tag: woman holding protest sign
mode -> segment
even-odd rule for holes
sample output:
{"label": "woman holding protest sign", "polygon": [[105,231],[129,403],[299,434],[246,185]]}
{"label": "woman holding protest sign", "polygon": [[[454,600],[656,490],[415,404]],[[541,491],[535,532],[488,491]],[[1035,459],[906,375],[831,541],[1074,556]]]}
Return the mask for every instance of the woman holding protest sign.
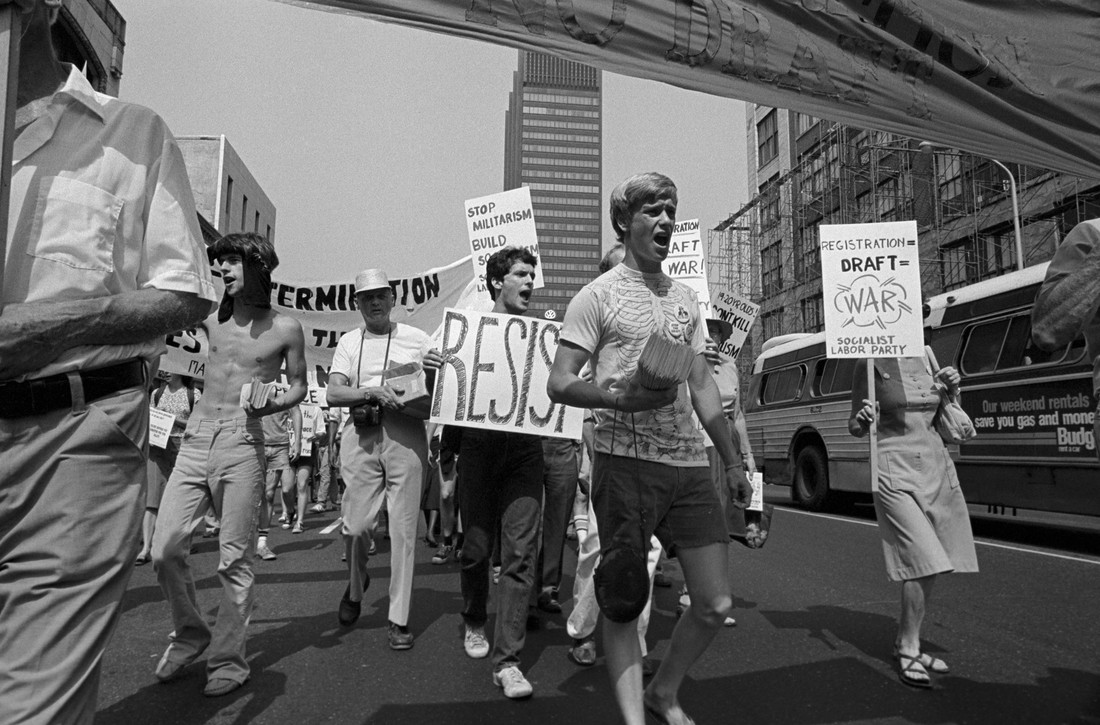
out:
{"label": "woman holding protest sign", "polygon": [[900,623],[894,649],[900,682],[913,687],[931,688],[931,673],[941,674],[949,671],[946,662],[921,650],[920,629],[936,575],[949,572],[975,572],[979,569],[967,508],[950,455],[935,423],[948,397],[957,397],[961,376],[952,366],[933,371],[927,355],[915,358],[873,358],[876,405],[868,399],[867,359],[856,364],[853,378],[852,413],[848,423],[850,434],[862,438],[877,420],[878,473],[873,485],[873,497],[889,579],[902,582]]}
{"label": "woman holding protest sign", "polygon": [[150,549],[162,492],[175,464],[185,427],[195,403],[201,396],[201,389],[196,386],[193,378],[176,374],[170,374],[167,381],[159,379],[152,392],[150,405],[155,409],[175,416],[166,446],[162,448],[150,444],[148,463],[148,479],[145,510],[142,529],[143,537],[142,547],[135,560],[135,566],[147,564],[151,559]]}

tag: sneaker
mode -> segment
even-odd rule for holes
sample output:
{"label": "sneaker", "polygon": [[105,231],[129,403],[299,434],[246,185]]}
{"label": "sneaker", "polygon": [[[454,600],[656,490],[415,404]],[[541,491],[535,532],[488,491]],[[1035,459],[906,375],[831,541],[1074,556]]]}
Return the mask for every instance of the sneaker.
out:
{"label": "sneaker", "polygon": [[477,626],[466,624],[464,638],[464,650],[469,657],[477,659],[485,658],[489,653],[489,645],[485,635],[485,631],[483,626]]}
{"label": "sneaker", "polygon": [[372,556],[377,553],[377,546],[374,540],[372,539],[369,546],[368,551],[368,555]]}
{"label": "sneaker", "polygon": [[293,534],[299,534],[303,533],[304,529],[302,522],[300,520],[295,522],[292,531]]}
{"label": "sneaker", "polygon": [[[278,522],[281,524],[290,524],[290,518],[285,510],[278,518]],[[284,528],[288,528],[288,526],[284,526]]]}
{"label": "sneaker", "polygon": [[504,695],[510,699],[522,699],[532,696],[533,690],[531,685],[516,666],[510,666],[493,673],[493,684],[503,689]]}
{"label": "sneaker", "polygon": [[324,513],[331,510],[330,506],[323,503],[318,503],[310,507],[310,511],[314,513]]}
{"label": "sneaker", "polygon": [[575,664],[586,667],[592,666],[596,663],[597,655],[594,635],[590,635],[584,638],[572,640],[572,645],[568,653],[569,657]]}
{"label": "sneaker", "polygon": [[389,647],[394,650],[407,650],[413,648],[414,636],[407,628],[408,627],[389,622],[388,639]]}
{"label": "sneaker", "polygon": [[277,555],[265,544],[264,545],[258,546],[256,550],[256,555],[260,558],[268,561],[277,559]]}
{"label": "sneaker", "polygon": [[494,585],[499,584],[501,573],[501,566],[492,566],[492,582]]}
{"label": "sneaker", "polygon": [[441,544],[431,559],[431,563],[437,565],[446,564],[454,551],[454,547],[449,544]]}

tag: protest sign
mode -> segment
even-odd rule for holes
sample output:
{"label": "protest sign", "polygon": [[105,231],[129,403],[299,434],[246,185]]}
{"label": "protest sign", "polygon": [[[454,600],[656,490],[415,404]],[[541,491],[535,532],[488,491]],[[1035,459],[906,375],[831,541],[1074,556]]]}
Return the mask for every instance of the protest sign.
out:
{"label": "protest sign", "polygon": [[902,221],[866,224],[821,225],[820,230],[826,352],[828,358],[917,357],[923,354],[923,319],[916,221]]}
{"label": "protest sign", "polygon": [[709,317],[723,320],[730,323],[733,329],[731,335],[720,347],[721,352],[731,358],[736,359],[740,352],[758,314],[760,306],[746,299],[720,289],[711,299],[711,308]]}
{"label": "protest sign", "polygon": [[165,339],[166,351],[161,358],[159,370],[164,373],[172,373],[192,377],[198,379],[204,379],[208,352],[208,339],[205,329],[198,327],[194,327],[167,335]]}
{"label": "protest sign", "polygon": [[167,447],[169,437],[175,421],[175,415],[150,406],[149,437],[150,445],[163,449]]}
{"label": "protest sign", "polygon": [[668,276],[685,284],[697,293],[701,307],[701,312],[704,317],[709,316],[710,298],[706,269],[705,251],[702,243],[700,227],[698,219],[694,219],[676,223],[670,243],[668,254],[662,264],[662,269]]}
{"label": "protest sign", "polygon": [[561,324],[542,319],[450,308],[445,312],[441,352],[444,362],[437,374],[430,420],[437,423],[546,436],[577,439],[581,437],[583,410],[551,402],[546,392],[547,378],[557,347]]}
{"label": "protest sign", "polygon": [[[487,290],[485,279],[486,262],[492,254],[506,246],[525,248],[538,259],[539,255],[536,230],[529,187],[521,187],[516,189],[465,201],[465,213],[475,279],[479,281],[479,290]],[[544,284],[541,265],[537,265],[535,271],[534,289],[542,288]]]}

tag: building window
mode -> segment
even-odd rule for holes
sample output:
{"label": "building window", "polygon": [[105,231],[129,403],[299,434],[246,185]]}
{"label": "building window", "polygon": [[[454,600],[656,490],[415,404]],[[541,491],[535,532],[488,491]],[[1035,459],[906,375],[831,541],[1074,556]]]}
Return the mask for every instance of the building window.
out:
{"label": "building window", "polygon": [[266,225],[266,237],[269,242],[274,243],[274,241],[272,238],[272,232],[271,227],[270,225]]}
{"label": "building window", "polygon": [[795,278],[804,281],[810,279],[815,279],[821,275],[819,226],[814,224],[809,226],[801,228],[795,240],[796,247],[794,260],[795,266]]}
{"label": "building window", "polygon": [[767,312],[761,315],[762,330],[764,339],[766,340],[783,334],[782,318],[783,316],[783,308],[780,308]]}
{"label": "building window", "polygon": [[802,320],[803,332],[817,332],[824,329],[823,308],[823,296],[819,294],[813,297],[804,299],[800,301]]}
{"label": "building window", "polygon": [[798,112],[794,113],[795,118],[796,136],[800,137],[813,128],[817,122],[817,119],[811,115]]}
{"label": "building window", "polygon": [[758,165],[763,166],[777,157],[778,153],[778,121],[777,111],[773,108],[757,125]]}
{"label": "building window", "polygon": [[243,232],[245,230],[246,226],[248,207],[248,199],[247,195],[243,195],[242,207],[241,212],[240,230]]}
{"label": "building window", "polygon": [[761,201],[760,215],[761,217],[761,226],[765,229],[769,229],[778,224],[780,215],[780,209],[781,191],[778,182],[778,174],[769,179],[760,193]]}
{"label": "building window", "polygon": [[764,296],[773,296],[781,292],[782,282],[782,261],[781,252],[782,242],[780,241],[767,246],[761,253],[762,271],[762,292]]}
{"label": "building window", "polygon": [[258,234],[260,222],[260,214],[258,210],[256,210],[254,218],[254,227],[253,231]]}
{"label": "building window", "polygon": [[225,203],[225,219],[227,227],[231,216],[234,180],[230,175],[227,179]]}

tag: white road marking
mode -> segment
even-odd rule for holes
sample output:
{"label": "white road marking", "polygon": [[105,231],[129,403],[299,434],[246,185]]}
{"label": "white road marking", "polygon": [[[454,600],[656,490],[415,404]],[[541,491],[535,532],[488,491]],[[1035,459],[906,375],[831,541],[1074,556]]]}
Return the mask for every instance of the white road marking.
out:
{"label": "white road marking", "polygon": [[342,517],[338,517],[333,523],[327,526],[321,530],[321,534],[325,534],[326,535],[330,534],[342,525],[343,522]]}
{"label": "white road marking", "polygon": [[[1061,559],[1096,565],[1100,565],[1100,560],[1062,554],[992,542],[976,538],[975,543],[981,545]],[[877,522],[870,522],[790,508],[778,508],[776,510],[848,523],[877,527]]]}

